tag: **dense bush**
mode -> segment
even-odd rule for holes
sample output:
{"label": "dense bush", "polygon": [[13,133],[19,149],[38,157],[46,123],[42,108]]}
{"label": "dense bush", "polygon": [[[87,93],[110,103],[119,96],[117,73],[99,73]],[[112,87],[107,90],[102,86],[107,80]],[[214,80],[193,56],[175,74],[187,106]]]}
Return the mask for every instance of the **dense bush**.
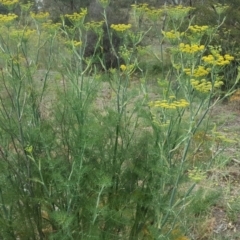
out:
{"label": "dense bush", "polygon": [[[218,73],[225,67],[235,59],[230,55],[216,51],[206,54],[207,47],[200,42],[206,35],[211,39],[213,31],[207,26],[191,26],[188,16],[192,8],[180,6],[157,9],[142,5],[134,5],[133,9],[137,22],[139,14],[143,14],[152,21],[159,21],[164,13],[170,23],[162,33],[169,47],[170,65],[159,78],[151,91],[149,81],[151,76],[139,66],[139,59],[149,50],[139,45],[146,32],[133,32],[131,24],[109,23],[107,13],[108,1],[101,0],[104,22],[86,20],[87,10],[82,8],[80,12],[63,15],[61,24],[50,22],[48,12],[29,13],[29,9],[22,6],[22,15],[1,15],[0,95],[0,237],[4,239],[189,239],[190,233],[185,223],[190,218],[194,219],[196,211],[190,211],[187,217],[183,211],[192,203],[210,204],[212,197],[207,201],[193,201],[196,182],[204,181],[208,167],[219,152],[224,138],[215,130],[209,131],[208,112],[218,101],[219,89],[223,83]],[[210,154],[205,156],[206,164],[199,161],[195,167],[191,159],[199,159],[198,153],[206,136],[211,143]],[[105,74],[95,66],[96,58],[105,70],[112,65],[107,63],[113,56],[106,56],[105,42],[118,62]],[[97,36],[92,54],[87,54],[90,38],[85,39],[92,30]],[[178,32],[186,20],[188,28],[183,32]],[[11,10],[14,5],[5,2]],[[120,41],[115,44],[115,34]],[[98,54],[101,48],[103,55]],[[71,22],[71,28],[66,22]]]}

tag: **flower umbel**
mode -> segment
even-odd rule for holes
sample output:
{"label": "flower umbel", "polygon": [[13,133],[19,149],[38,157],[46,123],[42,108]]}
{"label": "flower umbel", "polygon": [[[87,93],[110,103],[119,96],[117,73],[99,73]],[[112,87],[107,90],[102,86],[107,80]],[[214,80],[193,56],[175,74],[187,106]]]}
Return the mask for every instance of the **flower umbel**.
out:
{"label": "flower umbel", "polygon": [[19,2],[19,0],[0,0],[0,3],[3,5],[7,6],[11,6]]}
{"label": "flower umbel", "polygon": [[185,7],[181,5],[177,5],[179,6],[170,7],[172,6],[165,7],[165,11],[170,18],[176,21],[180,20],[186,17],[192,9],[195,9],[191,7]]}
{"label": "flower umbel", "polygon": [[210,26],[203,25],[205,26],[193,25],[194,26],[189,26],[189,27],[186,33],[185,34],[185,35],[189,40],[192,44],[200,44],[202,38],[206,33],[207,35],[211,34],[212,30],[212,29],[208,27]]}
{"label": "flower umbel", "polygon": [[149,102],[149,107],[158,107],[167,109],[171,109],[184,108],[188,106],[189,106],[189,102],[188,102],[184,99],[180,99],[178,102],[177,100],[171,101],[164,100],[158,101],[153,101]]}
{"label": "flower umbel", "polygon": [[131,28],[131,24],[112,24],[111,27],[112,29],[118,32],[123,32]]}
{"label": "flower umbel", "polygon": [[104,21],[93,21],[85,23],[85,25],[84,25],[86,29],[87,30],[91,30],[98,34],[102,34],[103,32],[102,28],[104,23]]}
{"label": "flower umbel", "polygon": [[61,24],[59,23],[54,23],[50,20],[42,24],[42,27],[49,32],[53,32],[58,31],[61,26]]}
{"label": "flower umbel", "polygon": [[33,35],[35,32],[36,34],[36,30],[27,28],[25,29],[11,31],[10,36],[14,37],[21,41],[26,41],[24,42],[28,41],[28,40],[32,34]]}
{"label": "flower umbel", "polygon": [[226,54],[223,56],[218,53],[214,53],[216,54],[210,54],[207,56],[203,56],[202,59],[206,64],[213,65],[222,66],[230,64],[231,61],[234,60],[234,57],[228,54]]}
{"label": "flower umbel", "polygon": [[148,8],[146,9],[146,13],[148,17],[148,18],[155,22],[156,21],[162,16],[164,12],[163,9],[152,8]]}
{"label": "flower umbel", "polygon": [[209,74],[211,70],[211,68],[206,68],[203,66],[197,66],[199,67],[195,69],[194,68],[193,73],[190,68],[188,68],[184,69],[184,71],[187,75],[197,77],[201,77],[205,76]]}
{"label": "flower umbel", "polygon": [[105,8],[110,4],[110,0],[98,0],[98,1],[101,5],[104,9]]}
{"label": "flower umbel", "polygon": [[205,48],[205,46],[204,45],[192,44],[188,44],[180,43],[179,46],[180,51],[184,53],[195,54],[193,53],[202,52]]}
{"label": "flower umbel", "polygon": [[230,7],[228,5],[224,4],[216,4],[212,6],[215,8],[213,9],[217,12],[216,13],[220,15],[226,12],[226,10]]}
{"label": "flower umbel", "polygon": [[82,41],[71,40],[64,43],[69,47],[78,47],[82,45]]}
{"label": "flower umbel", "polygon": [[149,10],[148,6],[149,5],[145,3],[143,4],[134,4],[130,6],[135,10],[138,15],[142,15],[142,14],[147,12]]}
{"label": "flower umbel", "polygon": [[222,80],[220,79],[216,79],[214,83],[210,82],[212,81],[208,81],[205,79],[198,80],[194,79],[191,79],[190,82],[193,88],[200,92],[205,93],[209,92],[210,91],[214,88],[218,88],[222,86],[224,84]]}
{"label": "flower umbel", "polygon": [[172,30],[168,32],[162,31],[162,32],[164,36],[165,37],[169,39],[176,39],[180,38],[181,34],[181,33],[177,31]]}
{"label": "flower umbel", "polygon": [[123,63],[120,67],[121,71],[129,75],[130,75],[135,71],[135,67],[134,64],[124,65]]}
{"label": "flower umbel", "polygon": [[83,23],[84,20],[86,15],[87,15],[87,9],[85,8],[81,8],[81,9],[80,13],[76,13],[76,12],[72,14],[66,14],[65,17],[69,19],[73,24],[76,24],[74,25],[81,23],[79,24]]}
{"label": "flower umbel", "polygon": [[14,20],[18,17],[16,14],[13,14],[9,13],[8,15],[4,15],[0,14],[0,23],[5,24],[10,22]]}
{"label": "flower umbel", "polygon": [[190,170],[188,170],[188,177],[195,182],[199,182],[204,179],[206,178],[206,173],[202,172],[202,171],[195,167],[194,169]]}
{"label": "flower umbel", "polygon": [[48,18],[50,14],[47,12],[40,12],[38,13],[30,12],[30,16],[34,19],[38,21],[40,21],[44,20]]}

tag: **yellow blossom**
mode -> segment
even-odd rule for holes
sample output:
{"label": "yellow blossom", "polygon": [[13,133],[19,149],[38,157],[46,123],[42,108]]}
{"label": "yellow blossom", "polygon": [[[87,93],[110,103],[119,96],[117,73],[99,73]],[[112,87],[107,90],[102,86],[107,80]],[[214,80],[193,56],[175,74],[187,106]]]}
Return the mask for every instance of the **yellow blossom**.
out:
{"label": "yellow blossom", "polygon": [[98,0],[102,7],[105,8],[110,4],[110,0]]}
{"label": "yellow blossom", "polygon": [[73,44],[75,47],[80,46],[82,45],[82,41],[75,41],[74,39]]}
{"label": "yellow blossom", "polygon": [[36,34],[36,30],[27,28],[23,29],[17,30],[16,29],[10,32],[10,36],[13,36],[11,37],[16,38],[20,40],[21,41],[26,41],[24,42],[28,41],[28,40],[32,34],[33,35],[35,32]]}
{"label": "yellow blossom", "polygon": [[70,40],[71,41],[66,41],[65,44],[70,47],[77,47],[82,45],[82,41]]}
{"label": "yellow blossom", "polygon": [[85,25],[85,26],[87,30],[90,29],[94,30],[94,29],[98,28],[102,28],[102,27],[104,23],[104,21],[89,21],[91,22],[87,22]]}
{"label": "yellow blossom", "polygon": [[221,14],[226,12],[226,11],[229,7],[229,6],[225,4],[221,4],[219,3],[214,5],[213,4],[214,10],[215,10],[217,14],[221,15]]}
{"label": "yellow blossom", "polygon": [[177,31],[172,30],[167,32],[163,31],[162,32],[165,38],[170,39],[168,40],[173,40],[181,38],[179,37],[183,35],[181,33]]}
{"label": "yellow blossom", "polygon": [[165,100],[157,101],[153,101],[149,102],[149,107],[158,107],[167,109],[171,109],[184,108],[188,106],[189,106],[189,102],[188,102],[184,99],[180,99],[179,101],[175,100],[172,101],[172,95],[170,98],[170,101]]}
{"label": "yellow blossom", "polygon": [[44,20],[48,18],[50,14],[47,12],[40,12],[38,13],[30,12],[30,16],[34,19],[38,21],[40,21]]}
{"label": "yellow blossom", "polygon": [[148,4],[146,3],[142,3],[144,4],[132,4],[131,7],[135,8],[133,9],[138,9],[146,11],[148,10]]}
{"label": "yellow blossom", "polygon": [[131,24],[112,24],[111,27],[112,29],[118,32],[123,32],[131,28]]}
{"label": "yellow blossom", "polygon": [[132,53],[133,53],[133,49],[129,48],[128,48],[125,46],[120,46],[119,51],[120,56],[123,58],[125,62],[128,62],[131,57]]}
{"label": "yellow blossom", "polygon": [[156,21],[164,14],[164,10],[160,8],[159,9],[155,8],[146,8],[146,13],[150,20],[151,19],[152,21]]}
{"label": "yellow blossom", "polygon": [[23,12],[28,12],[34,4],[34,3],[28,1],[28,2],[24,4],[25,3],[20,3],[20,7]]}
{"label": "yellow blossom", "polygon": [[204,34],[210,35],[212,32],[212,28],[210,28],[207,26],[191,25],[191,27],[190,25],[184,35],[186,36],[191,43],[192,44],[200,44],[202,38]]}
{"label": "yellow blossom", "polygon": [[10,22],[14,20],[18,17],[16,14],[8,13],[10,14],[6,15],[0,14],[0,23],[1,23],[5,24]]}
{"label": "yellow blossom", "polygon": [[140,15],[147,12],[149,10],[148,5],[149,4],[144,3],[142,4],[134,4],[130,6],[135,10],[138,15]]}
{"label": "yellow blossom", "polygon": [[188,28],[191,32],[196,33],[202,33],[206,31],[206,29],[207,31],[209,27],[205,25],[206,26],[193,25],[195,26],[189,26],[189,28]]}
{"label": "yellow blossom", "polygon": [[124,64],[120,65],[121,72],[122,71],[128,74],[128,75],[132,74],[135,70],[135,65],[133,64],[125,65]]}
{"label": "yellow blossom", "polygon": [[126,65],[121,65],[120,68],[123,72],[124,71],[127,69]]}
{"label": "yellow blossom", "polygon": [[230,54],[226,54],[223,56],[218,53],[218,52],[214,52],[216,53],[210,54],[207,56],[203,56],[202,59],[205,63],[212,65],[222,66],[230,64],[231,61],[234,60],[234,57],[229,55]]}
{"label": "yellow blossom", "polygon": [[206,68],[203,66],[198,66],[197,68],[193,70],[193,71],[189,68],[184,69],[184,71],[187,75],[197,77],[201,77],[205,76],[209,74],[211,70],[211,68]]}
{"label": "yellow blossom", "polygon": [[188,177],[195,182],[199,182],[204,179],[206,178],[206,173],[202,172],[202,171],[195,167],[194,169],[190,170],[188,170]]}
{"label": "yellow blossom", "polygon": [[11,6],[19,2],[19,0],[0,0],[0,3],[3,5],[7,6]]}
{"label": "yellow blossom", "polygon": [[165,11],[170,18],[176,21],[177,21],[181,20],[187,16],[188,16],[189,12],[195,8],[189,7],[185,7],[181,5],[177,5],[179,6],[169,6],[165,7]]}
{"label": "yellow blossom", "polygon": [[234,57],[229,55],[230,54],[225,54],[224,57],[226,60],[230,61],[234,60]]}
{"label": "yellow blossom", "polygon": [[79,24],[83,23],[84,20],[86,15],[87,15],[87,9],[85,8],[81,8],[81,9],[80,13],[76,13],[76,12],[72,14],[66,14],[65,17],[69,19],[73,24],[77,24],[81,23]]}
{"label": "yellow blossom", "polygon": [[207,81],[206,79],[197,80],[195,79],[191,79],[190,82],[193,88],[200,92],[205,93],[206,93],[210,91],[214,88],[218,88],[222,86],[224,84],[222,80],[218,78],[217,78],[213,84],[211,81]]}
{"label": "yellow blossom", "polygon": [[165,121],[161,121],[158,119],[157,118],[157,117],[152,114],[153,115],[152,118],[153,123],[159,127],[163,127],[162,128],[169,126],[170,122],[169,120]]}
{"label": "yellow blossom", "polygon": [[96,33],[101,35],[103,33],[103,29],[102,29],[104,22],[105,21],[90,21],[92,22],[88,22],[84,25],[86,29],[87,30],[91,30],[95,32]]}
{"label": "yellow blossom", "polygon": [[202,52],[205,48],[205,46],[204,45],[192,44],[188,44],[180,43],[179,46],[180,51],[184,53],[194,54],[194,53],[198,52]]}
{"label": "yellow blossom", "polygon": [[60,23],[54,23],[50,20],[42,24],[42,27],[46,30],[50,32],[54,32],[58,30],[60,30],[58,29],[62,26],[61,25]]}

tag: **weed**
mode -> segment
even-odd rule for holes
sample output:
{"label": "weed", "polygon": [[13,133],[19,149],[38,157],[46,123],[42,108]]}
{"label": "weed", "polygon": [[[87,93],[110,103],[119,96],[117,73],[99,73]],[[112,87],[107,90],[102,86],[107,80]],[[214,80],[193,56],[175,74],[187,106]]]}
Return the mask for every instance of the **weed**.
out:
{"label": "weed", "polygon": [[[149,90],[149,81],[148,68],[144,69],[140,64],[141,49],[139,45],[148,31],[135,32],[131,24],[114,23],[110,25],[108,21],[107,12],[109,1],[102,0],[103,14],[103,22],[86,22],[87,10],[82,8],[79,12],[62,16],[62,25],[49,22],[49,13],[30,13],[28,25],[22,20],[10,14],[2,17],[0,60],[1,64],[0,119],[1,156],[0,181],[0,236],[4,239],[121,239],[189,239],[181,223],[204,213],[215,204],[220,192],[202,190],[193,191],[196,184],[206,179],[207,166],[199,164],[194,170],[189,163],[190,156],[199,160],[198,150],[202,147],[211,151],[203,142],[210,142],[219,146],[228,138],[209,128],[209,123],[202,131],[201,126],[208,121],[209,111],[219,101],[218,94],[222,81],[218,74],[224,66],[229,65],[233,58],[230,54],[223,55],[213,48],[211,54],[205,55],[206,46],[200,43],[205,31],[195,30],[207,28],[194,26],[187,37],[178,31],[190,23],[188,16],[192,8],[180,6],[157,9],[151,8],[146,5],[133,5],[134,10],[141,12],[152,24],[159,22],[162,16],[166,15],[166,32],[172,32],[159,37],[160,52],[163,52],[163,39],[170,42],[168,60],[164,61],[164,54],[154,56],[162,65],[161,75],[154,86],[155,96]],[[87,54],[88,48],[88,34],[93,31],[96,36],[91,54]],[[111,57],[104,59],[106,38]],[[110,94],[103,99],[101,92],[107,86]],[[217,156],[213,150],[209,158],[210,163]],[[114,57],[114,65],[109,65],[106,61]],[[197,34],[198,43],[190,41]],[[96,65],[96,60],[102,66],[101,71]],[[115,45],[115,36],[121,40]],[[187,208],[189,212],[189,217],[184,212]],[[71,22],[71,28],[65,22]],[[172,36],[177,39],[171,42]]]}

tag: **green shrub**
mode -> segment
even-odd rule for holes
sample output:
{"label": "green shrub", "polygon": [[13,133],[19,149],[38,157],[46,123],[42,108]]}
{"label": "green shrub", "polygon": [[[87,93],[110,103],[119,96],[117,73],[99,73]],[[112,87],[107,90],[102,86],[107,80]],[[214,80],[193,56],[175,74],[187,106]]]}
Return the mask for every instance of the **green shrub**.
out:
{"label": "green shrub", "polygon": [[[103,73],[93,64],[98,52],[93,52],[92,56],[86,57],[85,53],[87,45],[86,36],[89,26],[85,21],[86,10],[82,9],[80,13],[65,15],[62,19],[62,25],[50,23],[46,24],[48,13],[31,14],[28,18],[29,25],[21,25],[14,15],[3,16],[1,36],[2,43],[1,48],[0,135],[1,141],[0,152],[1,156],[0,181],[0,237],[4,239],[137,239],[168,239],[180,237],[188,239],[183,233],[178,231],[184,206],[191,203],[190,195],[195,185],[186,174],[189,167],[188,159],[192,151],[191,143],[196,132],[208,116],[208,112],[217,101],[212,102],[223,82],[217,77],[222,65],[228,65],[232,59],[231,55],[221,57],[212,53],[212,58],[205,55],[205,46],[190,41],[195,31],[189,33],[188,37],[177,34],[182,22],[187,21],[190,8],[181,7],[171,8],[157,10],[148,8],[144,5],[135,5],[133,10],[142,12],[152,19],[159,20],[159,12],[164,12],[175,27],[172,32],[165,30],[164,40],[169,41],[171,66],[162,73],[162,77],[154,87],[158,94],[153,96],[149,89],[147,73],[139,67],[140,52],[138,46],[144,36],[142,32],[138,34],[133,33],[129,24],[113,24],[107,30],[110,48],[117,60],[116,66]],[[102,23],[90,25],[92,31],[96,31],[97,39],[96,48],[101,48],[103,39]],[[106,27],[108,25],[106,14],[107,1],[100,1],[103,6],[103,14]],[[117,49],[113,41],[114,33],[121,39],[121,46]],[[69,28],[65,23],[65,18],[72,22],[73,28]],[[107,69],[106,62],[99,57],[103,69]],[[205,33],[201,30],[197,37],[201,39]],[[130,40],[132,48],[127,47]],[[212,60],[215,56],[219,62]],[[138,75],[133,74],[139,69]]]}

